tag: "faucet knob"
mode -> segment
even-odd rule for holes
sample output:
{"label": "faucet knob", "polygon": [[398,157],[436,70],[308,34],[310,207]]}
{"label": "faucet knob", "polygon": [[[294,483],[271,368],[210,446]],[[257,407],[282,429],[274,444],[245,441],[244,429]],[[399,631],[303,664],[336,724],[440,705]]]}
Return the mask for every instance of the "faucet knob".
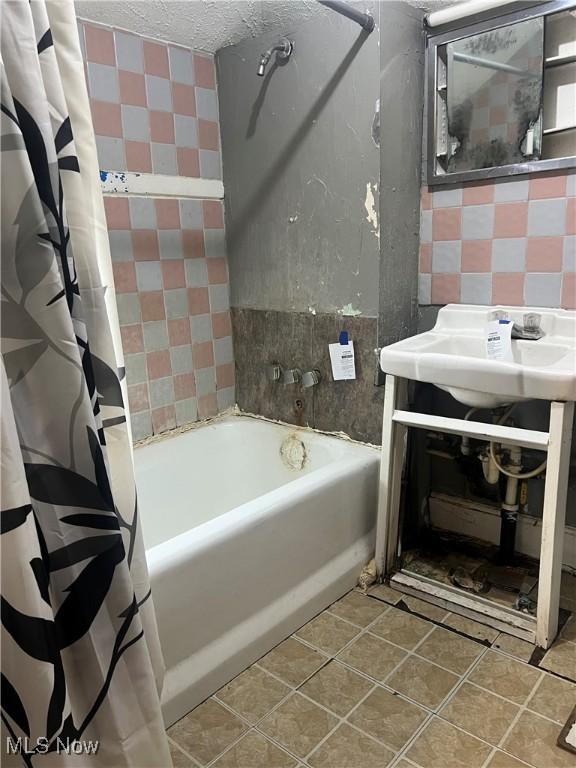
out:
{"label": "faucet knob", "polygon": [[269,381],[274,382],[279,382],[282,378],[282,369],[280,365],[276,363],[267,366],[267,377]]}
{"label": "faucet knob", "polygon": [[293,369],[284,370],[283,381],[284,384],[295,384],[300,382],[302,377],[300,369],[295,368]]}
{"label": "faucet knob", "polygon": [[308,388],[316,385],[320,383],[321,379],[321,372],[317,369],[312,369],[312,370],[304,372],[302,376],[302,387]]}
{"label": "faucet knob", "polygon": [[540,329],[541,319],[542,316],[538,313],[526,313],[523,317],[524,328],[528,330],[535,331]]}

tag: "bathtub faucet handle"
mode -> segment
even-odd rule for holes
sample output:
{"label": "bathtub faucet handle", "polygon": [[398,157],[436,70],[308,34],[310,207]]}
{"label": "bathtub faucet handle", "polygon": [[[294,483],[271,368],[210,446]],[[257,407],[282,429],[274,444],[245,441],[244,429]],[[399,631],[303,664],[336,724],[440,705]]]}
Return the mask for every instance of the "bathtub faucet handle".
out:
{"label": "bathtub faucet handle", "polygon": [[321,380],[321,372],[317,369],[312,369],[312,370],[304,372],[302,376],[302,385],[307,388],[312,387],[319,384]]}
{"label": "bathtub faucet handle", "polygon": [[300,382],[302,377],[300,369],[296,368],[292,369],[288,369],[284,371],[283,378],[282,380],[284,384],[295,384]]}
{"label": "bathtub faucet handle", "polygon": [[282,377],[282,370],[281,366],[277,363],[273,363],[268,365],[266,371],[268,380],[271,382],[277,382],[281,381]]}

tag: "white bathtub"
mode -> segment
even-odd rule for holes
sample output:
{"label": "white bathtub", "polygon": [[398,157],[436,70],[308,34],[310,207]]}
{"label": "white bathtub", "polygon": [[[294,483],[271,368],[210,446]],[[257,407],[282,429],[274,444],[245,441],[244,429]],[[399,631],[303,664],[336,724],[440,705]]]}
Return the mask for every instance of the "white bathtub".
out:
{"label": "white bathtub", "polygon": [[233,416],[134,450],[139,506],[162,647],[167,668],[162,705],[167,726],[174,722],[354,585],[362,565],[372,556],[377,499],[378,450],[348,441],[248,417]]}

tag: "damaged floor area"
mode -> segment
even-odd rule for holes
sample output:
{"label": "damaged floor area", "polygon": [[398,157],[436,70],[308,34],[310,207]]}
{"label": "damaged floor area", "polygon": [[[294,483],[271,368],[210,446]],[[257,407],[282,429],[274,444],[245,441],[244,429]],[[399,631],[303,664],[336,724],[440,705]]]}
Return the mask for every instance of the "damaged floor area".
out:
{"label": "damaged floor area", "polygon": [[[167,730],[175,768],[210,766],[217,768],[509,768],[567,768],[576,764],[576,757],[556,743],[576,703],[576,618],[570,617],[552,648],[544,655],[528,643],[379,584],[365,595],[354,589]],[[576,582],[565,582],[569,602],[576,597]]]}

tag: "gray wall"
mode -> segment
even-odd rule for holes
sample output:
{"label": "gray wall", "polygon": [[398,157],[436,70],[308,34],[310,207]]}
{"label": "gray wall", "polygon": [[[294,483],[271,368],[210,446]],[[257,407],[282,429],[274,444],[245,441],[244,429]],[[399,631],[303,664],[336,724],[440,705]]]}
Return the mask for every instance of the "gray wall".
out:
{"label": "gray wall", "polygon": [[[264,80],[256,76],[259,55],[279,37],[266,35],[221,50],[217,55],[232,312],[237,372],[237,399],[243,409],[324,429],[344,431],[356,438],[379,443],[383,391],[374,386],[378,337],[405,336],[412,326],[413,302],[417,288],[418,219],[421,133],[423,32],[421,14],[403,3],[363,3],[377,17],[382,12],[382,29],[366,35],[357,24],[332,12],[292,29],[288,21],[283,33],[294,42],[294,54],[284,66],[271,66]],[[356,346],[357,381],[332,382],[327,344],[338,340],[339,329],[347,329]],[[275,360],[285,367],[320,368],[324,381],[313,390],[269,384],[265,379],[265,366]],[[373,136],[376,101],[383,103],[381,147]],[[378,212],[382,222],[382,238],[378,230]],[[383,188],[378,200],[382,164]]]}

